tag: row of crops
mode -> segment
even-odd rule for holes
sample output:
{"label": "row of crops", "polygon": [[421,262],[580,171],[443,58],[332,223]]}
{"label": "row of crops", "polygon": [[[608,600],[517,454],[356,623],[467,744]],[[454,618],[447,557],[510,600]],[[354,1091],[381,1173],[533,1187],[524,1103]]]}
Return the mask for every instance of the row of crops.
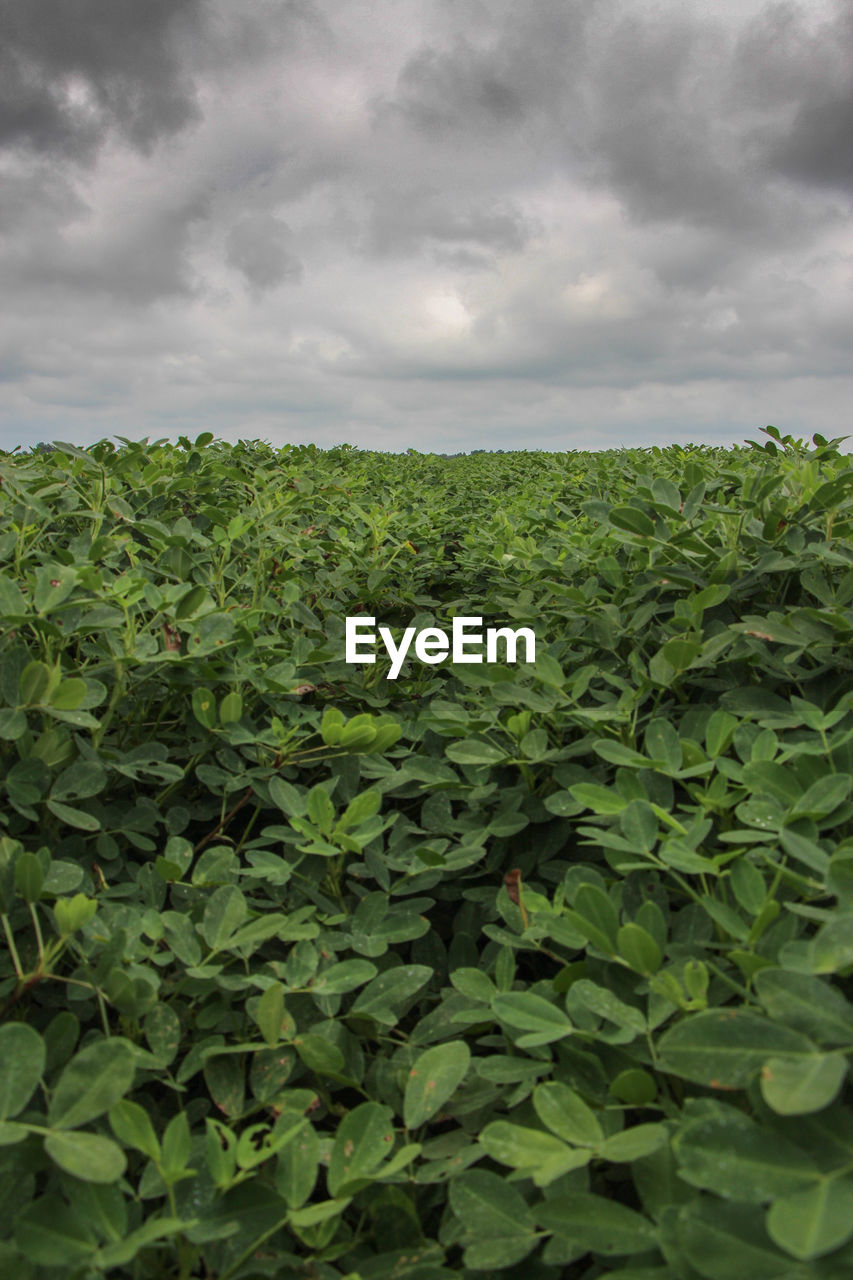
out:
{"label": "row of crops", "polygon": [[[441,1280],[460,1274],[539,1280],[841,1280],[853,1270],[853,1123],[847,1074],[853,1045],[853,467],[839,440],[796,441],[768,427],[762,444],[564,453],[392,454],[217,440],[133,441],[0,454],[0,1270],[25,1280],[255,1280]],[[491,625],[535,630],[536,663],[404,662],[396,680],[383,651],[372,666],[345,662],[345,618],[368,616],[397,635],[474,615]]]}

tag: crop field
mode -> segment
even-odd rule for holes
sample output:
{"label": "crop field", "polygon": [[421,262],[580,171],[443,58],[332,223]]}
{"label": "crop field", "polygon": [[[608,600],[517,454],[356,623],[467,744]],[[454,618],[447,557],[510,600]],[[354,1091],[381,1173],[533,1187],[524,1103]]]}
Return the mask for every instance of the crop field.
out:
{"label": "crop field", "polygon": [[[0,455],[0,1274],[20,1280],[442,1280],[461,1275],[547,1280],[845,1280],[853,1273],[853,1121],[848,1073],[853,1042],[853,463],[840,440],[795,440],[767,427],[760,441],[729,449],[698,446],[559,453],[393,454],[218,440],[128,441]],[[359,638],[359,660],[347,661],[347,632]]]}

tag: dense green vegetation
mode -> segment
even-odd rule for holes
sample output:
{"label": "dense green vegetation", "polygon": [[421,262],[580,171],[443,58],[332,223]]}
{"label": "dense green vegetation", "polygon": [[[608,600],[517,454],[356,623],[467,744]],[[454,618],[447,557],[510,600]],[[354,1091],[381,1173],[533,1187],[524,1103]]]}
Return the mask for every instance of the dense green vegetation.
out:
{"label": "dense green vegetation", "polygon": [[[462,1273],[542,1280],[840,1280],[853,1270],[853,1123],[846,1076],[853,1044],[853,523],[853,467],[837,441],[798,442],[769,429],[763,446],[440,456],[213,441],[133,442],[0,455],[0,1267],[23,1280],[147,1279],[434,1280]],[[535,665],[407,665],[392,683],[384,656],[372,667],[344,663],[344,618],[361,612],[390,627],[448,627],[457,614],[536,630]]]}

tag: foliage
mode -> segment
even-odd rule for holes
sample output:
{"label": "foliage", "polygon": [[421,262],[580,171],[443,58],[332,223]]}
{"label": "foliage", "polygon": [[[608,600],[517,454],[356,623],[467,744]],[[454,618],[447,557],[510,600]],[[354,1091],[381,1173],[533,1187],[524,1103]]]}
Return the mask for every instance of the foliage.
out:
{"label": "foliage", "polygon": [[[103,443],[0,456],[0,921],[0,1263],[23,1280],[172,1277],[438,1280],[454,1274],[629,1280],[838,1280],[853,1268],[853,1127],[847,1075],[853,1040],[853,647],[853,468],[835,440],[796,441],[769,427],[763,446],[435,457],[212,440]],[[459,613],[536,629],[535,665],[407,665],[393,683],[382,655],[373,667],[344,664],[344,617],[364,611],[391,628],[448,626]]]}

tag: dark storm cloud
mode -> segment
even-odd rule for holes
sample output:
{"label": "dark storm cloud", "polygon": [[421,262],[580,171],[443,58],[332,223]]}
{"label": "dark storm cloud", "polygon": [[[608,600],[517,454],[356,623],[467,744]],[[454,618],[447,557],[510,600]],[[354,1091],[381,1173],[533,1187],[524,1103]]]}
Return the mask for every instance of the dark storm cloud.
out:
{"label": "dark storm cloud", "polygon": [[[372,108],[377,124],[396,117],[431,138],[484,134],[509,138],[539,111],[559,114],[574,98],[573,87],[584,58],[586,27],[598,6],[594,0],[588,4],[540,5],[507,10],[496,19],[490,8],[465,3],[445,12],[453,34],[438,47],[426,43],[409,56],[400,69],[394,92],[374,97]],[[491,33],[491,38],[473,43],[468,32],[477,29]]]}
{"label": "dark storm cloud", "polygon": [[808,22],[808,10],[789,3],[772,4],[752,21],[739,38],[733,61],[732,82],[739,106],[775,109],[778,118],[755,128],[755,136],[760,140],[767,170],[805,185],[850,190],[853,184],[853,5],[844,0],[832,16],[816,24]]}
{"label": "dark storm cloud", "polygon": [[103,297],[135,308],[146,306],[159,299],[193,296],[198,287],[189,266],[188,255],[194,225],[207,216],[210,202],[205,195],[196,195],[130,211],[98,234],[87,234],[84,217],[65,233],[45,224],[26,237],[19,232],[4,267],[9,289],[27,289],[33,297],[52,297],[61,308],[63,298],[81,300],[86,297]]}
{"label": "dark storm cloud", "polygon": [[198,36],[205,15],[202,0],[51,0],[0,0],[0,146],[24,147],[82,160],[91,157],[109,129],[114,129],[133,146],[145,150],[164,135],[173,133],[197,118],[195,88],[181,61],[181,42]]}
{"label": "dark storm cloud", "polygon": [[291,233],[285,222],[269,213],[244,215],[229,232],[226,242],[226,260],[229,265],[241,272],[255,294],[261,294],[286,281],[297,282],[302,278],[302,265],[290,249]]}
{"label": "dark storm cloud", "polygon": [[747,160],[724,100],[728,49],[724,33],[697,24],[690,15],[652,18],[625,14],[596,49],[595,64],[589,75],[593,107],[583,148],[596,178],[623,198],[635,219],[674,222],[736,230],[740,236],[754,232],[766,220],[762,193],[747,179]]}
{"label": "dark storm cloud", "polygon": [[448,57],[431,48],[420,49],[407,63],[400,73],[396,107],[416,127],[432,134],[440,134],[458,127],[468,132],[510,128],[522,118],[522,105],[518,94],[498,70],[492,70],[487,59],[464,42]]}
{"label": "dark storm cloud", "polygon": [[615,0],[531,7],[505,14],[488,41],[473,46],[464,34],[416,49],[401,67],[393,93],[376,97],[372,107],[377,128],[396,119],[439,143],[471,145],[481,135],[501,145],[530,144],[530,170],[550,164],[618,194],[635,220],[688,223],[759,239],[777,222],[784,238],[784,220],[767,185],[774,176],[787,176],[810,184],[849,185],[853,182],[853,7],[844,1],[833,18],[822,20],[808,8],[786,3],[770,5],[737,35],[710,8],[700,16],[693,8],[638,8]]}
{"label": "dark storm cloud", "polygon": [[769,156],[770,163],[781,173],[809,185],[822,185],[832,188],[853,189],[853,92],[829,97],[825,101],[804,106],[799,109],[789,134],[772,149]]}

